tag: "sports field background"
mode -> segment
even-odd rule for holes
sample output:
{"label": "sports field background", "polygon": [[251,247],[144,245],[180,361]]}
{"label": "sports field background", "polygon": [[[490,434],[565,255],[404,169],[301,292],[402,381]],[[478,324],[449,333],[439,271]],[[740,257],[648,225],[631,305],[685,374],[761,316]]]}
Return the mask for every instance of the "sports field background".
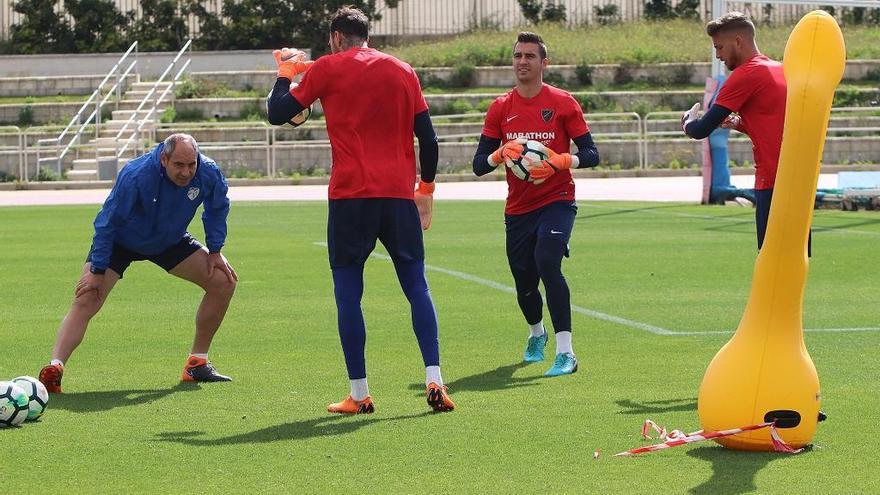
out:
{"label": "sports field background", "polygon": [[[409,309],[388,261],[376,257],[367,264],[364,309],[368,330],[368,373],[377,413],[345,418],[325,413],[326,404],[343,398],[349,390],[338,339],[325,242],[325,202],[236,203],[232,208],[226,254],[242,279],[210,356],[221,371],[235,377],[231,384],[180,385],[179,373],[189,347],[200,290],[144,262],[130,267],[67,366],[63,395],[54,395],[41,422],[1,432],[0,462],[8,486],[57,493],[129,492],[208,493],[694,493],[879,493],[876,449],[880,331],[876,300],[880,216],[875,212],[817,211],[805,306],[806,343],[822,381],[823,409],[830,419],[819,425],[813,450],[797,455],[732,452],[708,442],[633,458],[612,458],[611,454],[644,444],[638,433],[644,419],[688,431],[699,429],[695,395],[707,363],[730,335],[740,319],[749,291],[755,256],[753,209],[659,203],[581,202],[565,272],[572,291],[574,342],[581,369],[573,376],[543,379],[549,362],[525,366],[521,361],[527,331],[515,299],[504,253],[502,202],[436,202],[434,224],[426,236],[428,275],[440,319],[443,374],[459,409],[449,414],[431,414],[424,401],[422,364],[409,321]],[[38,372],[49,354],[89,245],[96,206],[0,207],[0,380]],[[583,314],[591,310],[631,322],[625,325]],[[643,329],[651,327],[687,334],[662,336]],[[202,237],[198,216],[192,231]]]}

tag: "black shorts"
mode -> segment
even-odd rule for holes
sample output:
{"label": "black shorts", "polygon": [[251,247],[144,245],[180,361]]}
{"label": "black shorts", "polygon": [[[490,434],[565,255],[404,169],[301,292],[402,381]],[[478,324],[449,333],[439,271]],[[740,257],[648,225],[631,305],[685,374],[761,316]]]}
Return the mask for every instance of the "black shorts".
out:
{"label": "black shorts", "polygon": [[[530,266],[534,263],[535,249],[538,239],[558,239],[567,245],[571,235],[577,213],[577,207],[575,201],[558,201],[546,205],[535,210],[521,215],[505,215],[506,239],[506,250],[511,266]],[[567,246],[564,252],[564,256],[570,256]]]}
{"label": "black shorts", "polygon": [[[755,190],[755,196],[756,200],[755,207],[756,230],[758,249],[760,251],[766,236],[766,231],[769,221],[769,215],[771,207],[774,188],[766,190]],[[807,251],[808,257],[811,257],[811,229],[809,230],[807,244]]]}
{"label": "black shorts", "polygon": [[[118,274],[122,278],[124,272],[132,262],[139,261],[148,260],[161,267],[166,271],[170,271],[180,263],[194,253],[203,248],[202,244],[187,232],[177,243],[160,253],[152,255],[146,255],[132,251],[118,244],[114,243],[108,267]],[[92,261],[92,247],[86,259],[87,263]]]}
{"label": "black shorts", "polygon": [[331,268],[363,265],[375,247],[377,240],[381,241],[394,261],[405,261],[424,260],[424,250],[421,223],[416,205],[412,200],[392,198],[357,198],[329,200],[328,227],[327,232],[329,259]]}

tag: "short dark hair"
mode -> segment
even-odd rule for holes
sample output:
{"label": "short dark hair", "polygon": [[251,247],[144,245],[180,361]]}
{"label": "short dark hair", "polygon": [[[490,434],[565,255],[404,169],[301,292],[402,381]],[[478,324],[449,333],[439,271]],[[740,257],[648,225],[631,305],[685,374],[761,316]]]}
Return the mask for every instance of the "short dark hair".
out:
{"label": "short dark hair", "polygon": [[343,6],[336,11],[332,16],[330,22],[330,32],[341,32],[347,38],[355,37],[365,41],[369,38],[369,20],[365,14],[359,9],[349,6]]}
{"label": "short dark hair", "polygon": [[712,37],[718,34],[734,31],[746,31],[753,39],[756,31],[754,24],[745,14],[736,11],[732,11],[709,22],[706,27],[707,34]]}
{"label": "short dark hair", "polygon": [[520,32],[517,37],[517,40],[514,45],[514,50],[517,43],[533,43],[539,45],[539,53],[542,59],[547,59],[547,51],[546,46],[542,38],[538,34],[531,32]]}

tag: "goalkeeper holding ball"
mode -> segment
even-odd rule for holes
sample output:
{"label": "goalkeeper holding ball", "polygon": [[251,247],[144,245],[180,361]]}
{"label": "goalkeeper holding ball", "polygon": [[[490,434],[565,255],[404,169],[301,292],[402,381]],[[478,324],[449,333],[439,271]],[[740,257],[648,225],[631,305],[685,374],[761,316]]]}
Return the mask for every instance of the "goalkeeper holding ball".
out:
{"label": "goalkeeper holding ball", "polygon": [[[562,258],[569,255],[568,244],[576,215],[575,188],[570,169],[596,166],[599,162],[599,156],[579,104],[569,93],[543,83],[543,72],[548,64],[546,45],[538,34],[524,32],[519,34],[513,49],[513,68],[517,84],[512,91],[496,99],[488,109],[480,141],[473,162],[473,171],[478,177],[489,173],[507,161],[520,159],[526,139],[540,142],[547,159],[529,166],[529,176],[534,182],[522,180],[507,168],[508,195],[505,209],[506,251],[515,283],[518,303],[529,326],[530,332],[524,357],[525,362],[542,361],[548,337],[543,322],[543,304],[538,285],[542,280],[546,293],[547,303],[556,338],[556,359],[545,375],[554,376],[575,373],[578,365],[572,346],[570,295],[568,286],[561,270]],[[578,148],[577,154],[569,154],[571,140]]]}
{"label": "goalkeeper holding ball", "polygon": [[[455,406],[446,391],[440,372],[438,322],[425,274],[422,231],[430,226],[432,215],[432,197],[438,159],[438,146],[425,99],[414,70],[402,61],[367,46],[369,22],[359,9],[342,7],[331,17],[329,45],[332,53],[312,63],[306,62],[301,52],[275,51],[279,77],[268,103],[269,121],[275,125],[285,124],[319,98],[323,107],[333,156],[329,188],[328,247],[338,313],[338,328],[350,382],[350,394],[343,401],[328,405],[329,412],[349,414],[372,413],[375,407],[368,391],[364,351],[366,332],[361,305],[364,265],[378,239],[388,249],[402,288],[411,306],[412,322],[426,369],[426,392],[428,405],[436,411],[452,411]],[[416,170],[413,134],[418,138],[421,178],[415,193]],[[291,88],[291,78],[302,73],[300,85]]]}

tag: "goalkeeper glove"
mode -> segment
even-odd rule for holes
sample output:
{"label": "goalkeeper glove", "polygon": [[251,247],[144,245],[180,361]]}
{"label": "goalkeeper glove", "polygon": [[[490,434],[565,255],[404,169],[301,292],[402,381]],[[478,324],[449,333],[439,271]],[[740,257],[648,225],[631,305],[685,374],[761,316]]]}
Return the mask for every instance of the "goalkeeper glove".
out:
{"label": "goalkeeper glove", "polygon": [[701,106],[699,102],[693,105],[688,111],[684,112],[681,118],[681,125],[682,129],[686,134],[686,128],[689,123],[699,118],[698,114]]}
{"label": "goalkeeper glove", "polygon": [[722,121],[721,126],[722,128],[729,129],[739,130],[740,126],[741,126],[742,120],[740,116],[736,114],[730,114]]}
{"label": "goalkeeper glove", "polygon": [[548,158],[529,168],[529,175],[534,180],[535,184],[539,184],[560,170],[566,170],[577,167],[579,163],[578,157],[567,153],[557,153],[548,148],[544,147],[543,152],[547,154]]}
{"label": "goalkeeper glove", "polygon": [[273,54],[278,68],[277,77],[283,77],[292,80],[297,75],[303,73],[308,70],[313,62],[305,60],[305,53],[299,50],[288,48],[284,48],[280,50],[274,50]]}
{"label": "goalkeeper glove", "polygon": [[496,167],[508,160],[518,160],[521,156],[527,139],[523,138],[519,138],[505,143],[493,153],[489,155],[488,162],[492,167]]}
{"label": "goalkeeper glove", "polygon": [[421,225],[423,230],[428,230],[431,224],[432,217],[433,194],[435,187],[435,182],[427,183],[421,180],[420,180],[417,188],[414,194],[414,200],[419,214]]}

